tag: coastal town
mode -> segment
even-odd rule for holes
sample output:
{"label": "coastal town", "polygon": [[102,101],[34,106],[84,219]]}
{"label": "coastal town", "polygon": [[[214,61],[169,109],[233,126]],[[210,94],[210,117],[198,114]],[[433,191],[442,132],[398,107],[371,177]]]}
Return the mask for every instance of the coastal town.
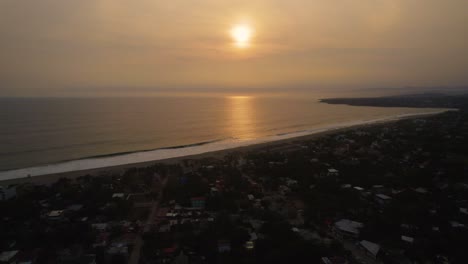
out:
{"label": "coastal town", "polygon": [[185,159],[177,163],[156,163],[152,166],[131,168],[118,173],[104,171],[98,176],[85,175],[75,178],[62,178],[51,184],[26,183],[3,185],[0,190],[0,263],[131,263],[313,263],[334,264],[357,263],[467,263],[468,234],[468,115],[462,109],[437,115],[357,127],[338,131],[312,139],[297,139],[263,146],[245,151],[232,151],[223,156]]}
{"label": "coastal town", "polygon": [[238,1],[208,0],[177,1],[165,0],[0,0],[0,264],[468,264],[468,0],[335,0],[246,0]]}

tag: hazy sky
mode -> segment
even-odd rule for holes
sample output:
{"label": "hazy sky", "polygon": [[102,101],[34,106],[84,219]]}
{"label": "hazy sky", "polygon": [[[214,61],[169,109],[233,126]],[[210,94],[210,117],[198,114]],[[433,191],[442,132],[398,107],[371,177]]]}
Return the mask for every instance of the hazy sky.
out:
{"label": "hazy sky", "polygon": [[[206,0],[0,0],[0,95],[21,96],[43,96],[139,94],[163,88],[167,90],[182,88],[193,89],[208,87],[215,90],[256,87],[294,87],[367,87],[468,85],[468,0],[238,0],[234,1]],[[249,47],[241,49],[233,45],[229,32],[232,26],[240,23],[251,25],[254,34]]]}

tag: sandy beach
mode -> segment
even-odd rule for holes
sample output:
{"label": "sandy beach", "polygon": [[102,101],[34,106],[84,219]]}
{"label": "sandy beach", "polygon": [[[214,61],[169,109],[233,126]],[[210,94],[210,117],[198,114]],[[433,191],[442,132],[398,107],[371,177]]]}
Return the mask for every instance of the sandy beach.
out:
{"label": "sandy beach", "polygon": [[[372,120],[362,121],[356,121],[329,126],[312,130],[291,133],[269,137],[261,139],[240,141],[235,144],[228,144],[214,143],[209,147],[197,149],[198,147],[178,149],[166,149],[167,153],[153,159],[139,161],[142,159],[148,159],[150,155],[141,157],[141,154],[151,154],[152,151],[133,153],[119,156],[80,160],[48,165],[1,172],[0,173],[0,184],[5,185],[25,183],[49,184],[63,177],[74,178],[86,175],[98,176],[102,175],[117,174],[128,168],[137,167],[144,167],[152,165],[156,163],[177,163],[185,159],[200,159],[210,157],[221,158],[226,155],[233,152],[246,152],[274,146],[277,145],[316,139],[323,136],[342,132],[347,130],[366,127],[378,124],[393,122],[406,119],[418,118],[442,113],[448,111],[453,111],[453,109],[442,109],[434,111],[411,114],[406,114]],[[125,157],[125,159],[118,160],[119,157]],[[131,160],[125,163],[122,160]],[[130,162],[135,157],[134,162]]]}

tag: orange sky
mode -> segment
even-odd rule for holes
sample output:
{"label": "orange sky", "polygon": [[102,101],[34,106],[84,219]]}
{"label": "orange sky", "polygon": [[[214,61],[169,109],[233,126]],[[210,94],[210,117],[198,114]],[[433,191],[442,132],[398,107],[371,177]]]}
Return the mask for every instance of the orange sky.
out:
{"label": "orange sky", "polygon": [[[75,1],[53,0],[1,0],[0,8],[0,96],[65,96],[101,94],[109,95],[154,92],[157,88],[186,87],[210,87],[221,91],[227,87],[286,87],[296,85],[315,87],[366,87],[468,85],[468,0],[290,0],[243,0],[231,1],[209,0],[83,0]],[[228,31],[238,23],[249,24],[255,33],[248,48],[240,49],[233,44]]]}

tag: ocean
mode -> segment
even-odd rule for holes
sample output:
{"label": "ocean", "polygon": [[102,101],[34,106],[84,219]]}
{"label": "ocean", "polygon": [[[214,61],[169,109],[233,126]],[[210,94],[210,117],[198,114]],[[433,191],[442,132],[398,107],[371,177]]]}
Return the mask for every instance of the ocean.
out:
{"label": "ocean", "polygon": [[164,96],[160,97],[132,98],[0,98],[0,180],[74,170],[84,169],[173,157],[247,145],[317,132],[347,125],[378,121],[395,117],[435,111],[432,109],[361,107],[320,103],[318,99],[313,97],[237,96]]}

